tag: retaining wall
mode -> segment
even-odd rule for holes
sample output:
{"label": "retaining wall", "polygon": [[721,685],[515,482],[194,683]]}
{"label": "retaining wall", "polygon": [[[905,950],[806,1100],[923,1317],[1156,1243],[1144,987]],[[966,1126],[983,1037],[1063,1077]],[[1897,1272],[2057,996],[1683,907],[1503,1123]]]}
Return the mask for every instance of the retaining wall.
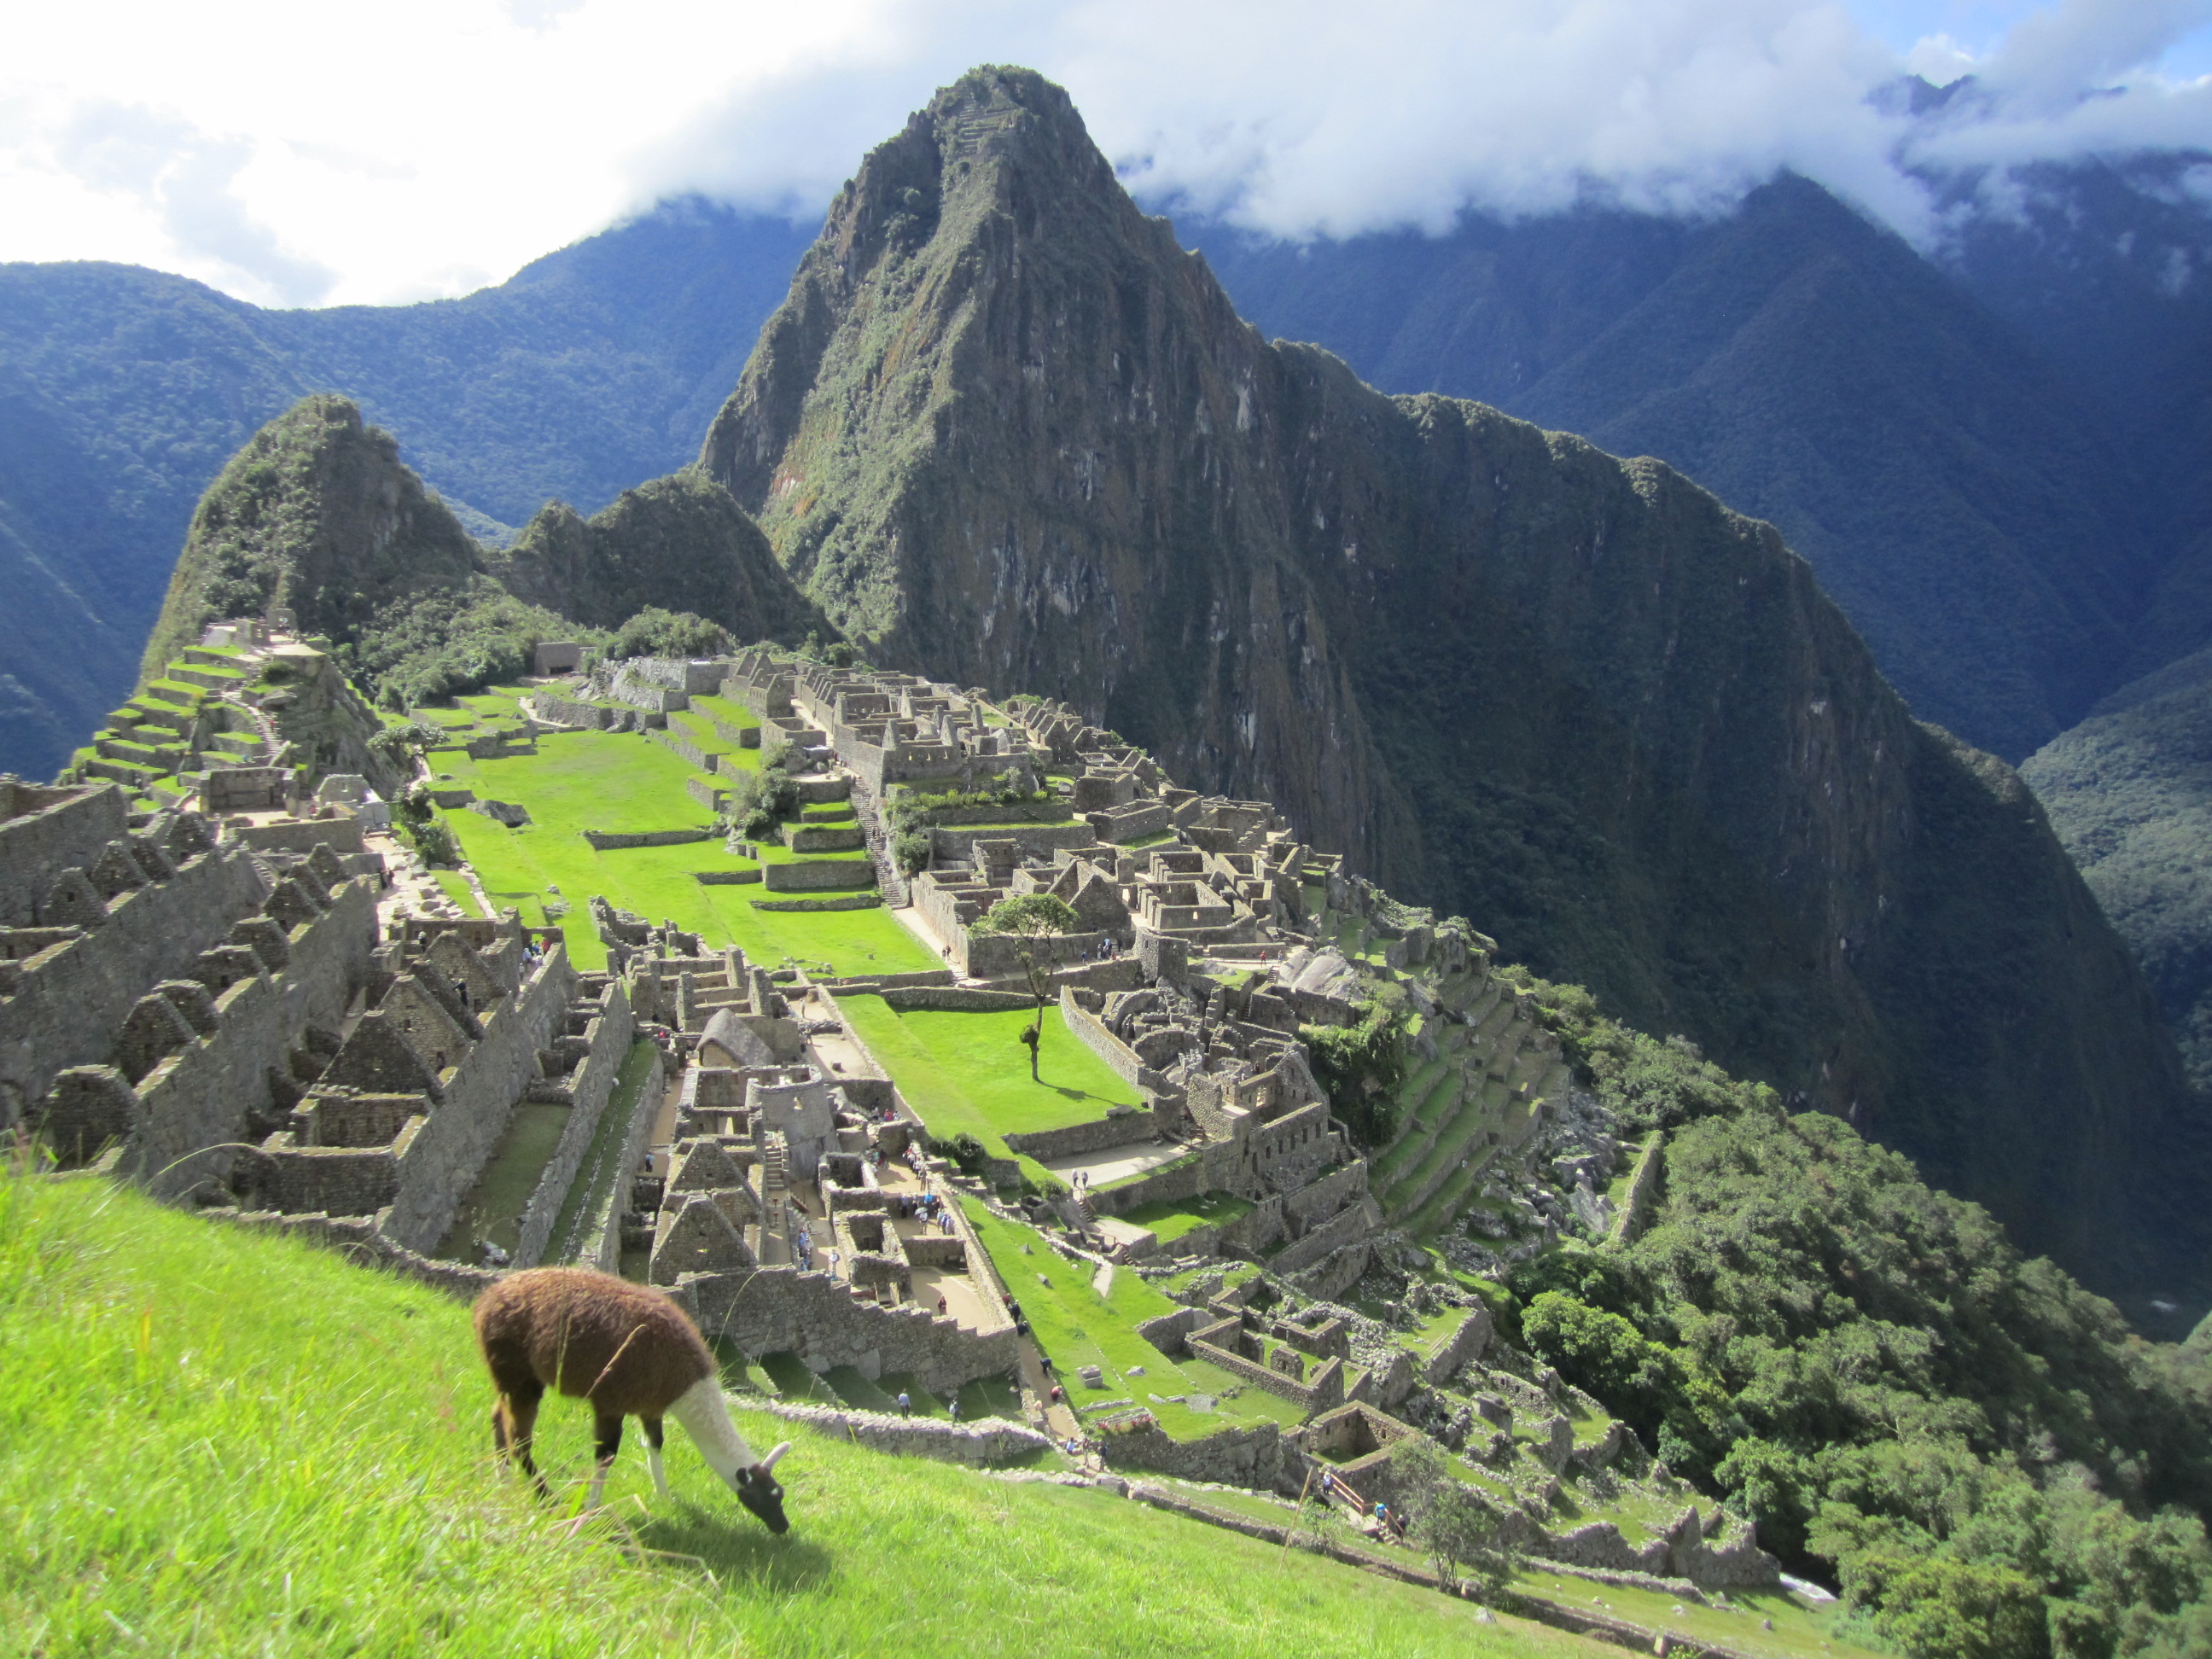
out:
{"label": "retaining wall", "polygon": [[1636,1241],[1657,1206],[1664,1173],[1665,1131],[1654,1130],[1638,1161],[1619,1214],[1607,1242],[1609,1248],[1624,1249]]}
{"label": "retaining wall", "polygon": [[824,859],[763,864],[763,884],[769,891],[799,892],[875,888],[876,874],[872,863],[864,859]]}
{"label": "retaining wall", "polygon": [[561,1210],[593,1138],[635,1033],[635,1023],[621,981],[615,981],[604,992],[600,1014],[586,1024],[587,1053],[566,1081],[573,1103],[562,1135],[524,1210],[514,1266],[525,1268],[541,1261]]}
{"label": "retaining wall", "polygon": [[614,1180],[607,1195],[586,1221],[583,1242],[574,1254],[574,1263],[611,1273],[619,1271],[623,1223],[632,1191],[631,1173],[636,1170],[646,1152],[665,1089],[665,1060],[656,1047],[653,1060],[633,1109],[619,1150]]}
{"label": "retaining wall", "polygon": [[706,841],[712,837],[713,832],[706,828],[631,833],[586,830],[580,833],[595,850],[602,850],[684,844]]}
{"label": "retaining wall", "polygon": [[483,1035],[448,1075],[425,1129],[416,1137],[402,1164],[400,1189],[383,1225],[391,1239],[405,1249],[426,1252],[434,1248],[451,1225],[458,1203],[474,1184],[507,1124],[513,1106],[538,1072],[538,1054],[562,1029],[576,981],[563,945],[556,944],[514,997],[481,1016]]}
{"label": "retaining wall", "polygon": [[933,1393],[945,1391],[980,1377],[1003,1375],[1015,1369],[1018,1346],[1011,1323],[981,1335],[908,1304],[890,1308],[856,1299],[844,1283],[823,1273],[781,1265],[725,1274],[685,1274],[673,1292],[694,1314],[708,1336],[726,1338],[750,1358],[789,1350],[817,1372],[848,1363],[872,1379],[886,1371],[913,1371]]}
{"label": "retaining wall", "polygon": [[1285,1450],[1278,1425],[1265,1420],[1247,1429],[1227,1428],[1196,1441],[1177,1442],[1152,1424],[1098,1436],[1103,1460],[1110,1468],[1147,1471],[1193,1480],[1218,1482],[1261,1491],[1279,1486],[1285,1464]]}
{"label": "retaining wall", "polygon": [[874,1450],[982,1467],[1010,1462],[1051,1448],[1051,1438],[1036,1430],[995,1417],[960,1423],[929,1419],[909,1419],[882,1413],[817,1406],[771,1402],[764,1408],[779,1419],[806,1424],[835,1438],[856,1443]]}

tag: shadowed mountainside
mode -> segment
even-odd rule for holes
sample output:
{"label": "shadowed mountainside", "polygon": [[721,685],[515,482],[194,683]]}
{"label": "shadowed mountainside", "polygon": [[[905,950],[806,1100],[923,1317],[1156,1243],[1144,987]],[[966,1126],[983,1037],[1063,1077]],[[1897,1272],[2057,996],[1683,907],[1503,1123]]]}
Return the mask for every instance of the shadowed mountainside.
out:
{"label": "shadowed mountainside", "polygon": [[1808,180],[1784,174],[1722,218],[1690,223],[1598,209],[1506,224],[1468,216],[1445,238],[1387,234],[1304,246],[1258,243],[1212,227],[1195,237],[1242,311],[1268,333],[1323,343],[1380,388],[1478,398],[1541,425],[1574,431],[1615,453],[1659,456],[1738,507],[1771,520],[1811,563],[1917,713],[2015,761],[2075,720],[2112,684],[2173,530],[2143,508],[2137,453],[2087,392],[1965,286]]}
{"label": "shadowed mountainside", "polygon": [[1660,463],[1622,460],[1468,403],[1378,395],[1322,351],[1267,343],[1236,313],[1205,264],[1128,200],[1061,91],[1024,70],[975,71],[872,155],[839,199],[702,449],[702,465],[749,507],[809,595],[880,660],[951,678],[1063,696],[1206,788],[1276,799],[1304,830],[1409,897],[1468,914],[1542,973],[1587,982],[1632,1022],[1686,1033],[1732,1063],[1850,1117],[2102,1286],[2126,1289],[2197,1272],[2182,1188],[2158,1185],[2188,1114],[2175,1056],[2137,973],[2011,770],[1912,720],[1848,623],[1771,527],[1739,517]]}

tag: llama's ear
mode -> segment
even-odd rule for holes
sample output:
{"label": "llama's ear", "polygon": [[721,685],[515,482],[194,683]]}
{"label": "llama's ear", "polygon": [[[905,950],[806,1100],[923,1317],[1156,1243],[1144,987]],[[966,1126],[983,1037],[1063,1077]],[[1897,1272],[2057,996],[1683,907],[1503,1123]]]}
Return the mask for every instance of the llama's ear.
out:
{"label": "llama's ear", "polygon": [[785,1442],[778,1444],[763,1459],[760,1468],[763,1473],[771,1473],[776,1463],[790,1450],[792,1443]]}

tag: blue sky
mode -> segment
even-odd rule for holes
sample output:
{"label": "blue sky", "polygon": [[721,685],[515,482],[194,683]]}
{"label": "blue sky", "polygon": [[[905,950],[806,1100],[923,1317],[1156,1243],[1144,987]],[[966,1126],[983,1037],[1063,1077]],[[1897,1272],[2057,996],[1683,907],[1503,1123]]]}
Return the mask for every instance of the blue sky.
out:
{"label": "blue sky", "polygon": [[[1865,27],[1903,57],[1920,40],[1933,36],[1948,36],[1977,57],[1986,56],[2010,27],[2037,8],[2027,0],[1851,0],[1850,9]],[[2160,58],[2160,69],[2178,80],[2212,74],[2212,21],[2189,33]]]}
{"label": "blue sky", "polygon": [[[1449,223],[1461,209],[1540,215],[1593,196],[1663,213],[1714,212],[1782,167],[1810,175],[1923,244],[1940,234],[1917,168],[2002,169],[2027,160],[2212,144],[2212,0],[379,0],[374,28],[355,9],[280,0],[103,0],[101,6],[0,6],[0,260],[119,260],[180,272],[264,305],[391,302],[465,293],[670,194],[691,191],[805,221],[933,89],[979,62],[1027,63],[1066,85],[1101,146],[1145,200],[1291,238]],[[1917,125],[1882,112],[1869,94],[1907,70],[1976,75],[1987,96]]]}

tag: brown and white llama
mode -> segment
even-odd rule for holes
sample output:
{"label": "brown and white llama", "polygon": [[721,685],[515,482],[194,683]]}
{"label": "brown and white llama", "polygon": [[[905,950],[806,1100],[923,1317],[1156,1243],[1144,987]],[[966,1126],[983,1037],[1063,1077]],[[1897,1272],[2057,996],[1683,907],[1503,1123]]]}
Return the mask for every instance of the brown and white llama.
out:
{"label": "brown and white llama", "polygon": [[597,1508],[629,1414],[640,1418],[655,1489],[668,1496],[661,1458],[664,1416],[672,1416],[743,1504],[775,1534],[787,1532],[782,1490],[771,1471],[790,1447],[787,1441],[757,1459],[729,1417],[713,1354],[689,1316],[665,1293],[609,1274],[574,1267],[544,1267],[517,1273],[495,1281],[474,1304],[474,1329],[499,1397],[493,1415],[495,1447],[546,1490],[532,1457],[532,1434],[544,1389],[589,1401],[594,1409],[596,1465],[586,1507]]}

